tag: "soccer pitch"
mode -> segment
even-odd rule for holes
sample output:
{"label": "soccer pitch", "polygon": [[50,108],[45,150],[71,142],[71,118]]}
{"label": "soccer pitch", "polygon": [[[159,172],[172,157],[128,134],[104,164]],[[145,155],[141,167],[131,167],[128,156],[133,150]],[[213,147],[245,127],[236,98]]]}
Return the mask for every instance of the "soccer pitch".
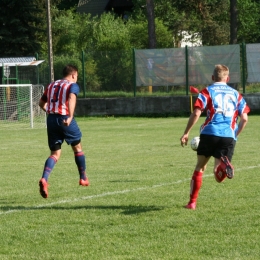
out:
{"label": "soccer pitch", "polygon": [[[36,259],[61,260],[68,259],[117,260],[202,259],[259,259],[259,242],[260,238],[259,223],[260,212],[259,207],[259,185],[260,177],[259,142],[260,116],[251,115],[244,131],[239,138],[232,162],[235,168],[235,177],[220,184],[215,181],[212,171],[213,163],[212,158],[204,175],[196,211],[188,210],[184,208],[189,199],[189,184],[196,161],[196,154],[189,146],[182,148],[179,141],[187,122],[188,118],[76,118],[83,134],[82,142],[87,161],[87,168],[90,186],[84,187],[78,185],[78,174],[71,148],[65,143],[62,147],[62,154],[49,179],[49,199],[43,199],[39,193],[38,182],[41,176],[44,162],[49,154],[47,143],[46,129],[31,129],[15,130],[11,128],[0,130],[1,151],[0,166],[1,171],[0,222],[1,227],[0,248],[0,260]],[[190,139],[198,135],[202,117],[190,134]]]}

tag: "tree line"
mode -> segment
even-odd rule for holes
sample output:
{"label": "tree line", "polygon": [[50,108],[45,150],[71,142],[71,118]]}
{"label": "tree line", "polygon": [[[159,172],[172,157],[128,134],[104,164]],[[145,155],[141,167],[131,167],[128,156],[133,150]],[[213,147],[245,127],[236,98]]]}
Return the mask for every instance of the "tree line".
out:
{"label": "tree line", "polygon": [[[127,15],[127,19],[118,16],[112,12],[103,14],[99,17],[93,17],[89,14],[80,14],[76,12],[77,0],[51,0],[52,32],[54,54],[66,54],[70,55],[83,49],[113,50],[133,48],[149,48],[149,33],[148,26],[149,20],[154,19],[155,26],[156,48],[178,47],[182,37],[181,31],[185,31],[192,35],[192,40],[196,41],[196,36],[201,39],[203,45],[220,45],[232,43],[230,38],[236,36],[235,42],[255,43],[260,41],[259,25],[260,21],[260,0],[254,0],[139,0],[133,0],[134,6],[133,11]],[[42,56],[47,56],[47,33],[46,0],[36,0],[32,1],[22,0],[0,0],[0,57],[33,55],[38,52]],[[230,18],[233,12],[237,13],[235,20]],[[146,6],[151,7],[150,11],[150,15]]]}

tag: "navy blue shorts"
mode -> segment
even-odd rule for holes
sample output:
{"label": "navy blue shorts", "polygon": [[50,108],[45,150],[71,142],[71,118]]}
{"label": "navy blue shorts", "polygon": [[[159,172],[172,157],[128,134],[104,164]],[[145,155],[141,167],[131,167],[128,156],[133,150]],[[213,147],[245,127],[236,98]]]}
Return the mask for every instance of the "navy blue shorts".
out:
{"label": "navy blue shorts", "polygon": [[47,127],[48,143],[50,150],[55,150],[57,149],[52,149],[58,144],[62,144],[65,140],[69,146],[72,143],[80,140],[82,136],[82,134],[74,118],[71,122],[69,126],[65,126],[63,123],[64,118],[65,119],[69,117],[56,114],[49,114],[47,117]]}
{"label": "navy blue shorts", "polygon": [[203,156],[208,157],[212,156],[216,158],[220,159],[221,156],[227,156],[230,162],[232,158],[234,151],[236,142],[233,138],[227,137],[221,137],[210,135],[201,134],[200,136],[200,140],[199,145],[197,151],[197,155],[205,155]]}

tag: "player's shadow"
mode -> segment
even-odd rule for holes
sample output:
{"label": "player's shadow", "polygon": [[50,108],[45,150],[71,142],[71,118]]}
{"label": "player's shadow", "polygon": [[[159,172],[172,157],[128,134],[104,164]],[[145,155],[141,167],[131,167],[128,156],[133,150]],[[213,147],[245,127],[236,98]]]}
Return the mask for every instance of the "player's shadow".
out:
{"label": "player's shadow", "polygon": [[134,215],[141,214],[154,211],[160,211],[166,208],[167,207],[160,207],[151,205],[151,206],[132,205],[126,206],[116,206],[110,205],[112,206],[70,206],[66,207],[62,206],[39,206],[34,207],[14,206],[1,206],[0,209],[0,215],[15,212],[29,211],[42,210],[47,210],[45,209],[54,210],[104,210],[110,210],[121,211],[120,214],[129,215]]}
{"label": "player's shadow", "polygon": [[[95,209],[104,210],[110,210],[121,211],[120,214],[129,215],[133,215],[145,213],[153,211],[159,211],[164,209],[166,207],[160,207],[151,205],[149,206],[136,205],[120,206],[116,206],[110,205],[112,206],[76,206],[71,208],[76,209],[85,209],[90,210]],[[61,208],[57,206],[56,205],[56,209],[63,210],[67,210],[67,208],[65,207]]]}
{"label": "player's shadow", "polygon": [[110,180],[112,181],[108,181],[112,183],[115,182],[115,183],[118,182],[130,182],[128,183],[133,182],[140,182],[140,180]]}

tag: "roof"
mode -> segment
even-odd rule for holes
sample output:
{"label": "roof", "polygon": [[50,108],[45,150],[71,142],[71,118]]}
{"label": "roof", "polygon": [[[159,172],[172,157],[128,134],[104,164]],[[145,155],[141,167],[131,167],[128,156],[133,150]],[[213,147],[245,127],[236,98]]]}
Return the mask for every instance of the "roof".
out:
{"label": "roof", "polygon": [[93,16],[100,15],[103,13],[106,8],[107,4],[108,4],[109,0],[79,0],[78,7],[77,6],[77,11],[81,13],[89,13],[93,15]]}
{"label": "roof", "polygon": [[36,66],[45,61],[43,60],[36,60],[35,57],[9,57],[5,58],[0,58],[0,67],[5,66]]}
{"label": "roof", "polygon": [[110,3],[109,4],[114,7],[125,7],[129,6],[132,7],[133,5],[132,0],[110,0]]}
{"label": "roof", "polygon": [[110,10],[113,8],[118,8],[122,9],[133,7],[133,5],[132,0],[79,0],[77,11],[80,13],[88,13],[92,15],[93,16],[100,15],[105,12],[105,11]]}

